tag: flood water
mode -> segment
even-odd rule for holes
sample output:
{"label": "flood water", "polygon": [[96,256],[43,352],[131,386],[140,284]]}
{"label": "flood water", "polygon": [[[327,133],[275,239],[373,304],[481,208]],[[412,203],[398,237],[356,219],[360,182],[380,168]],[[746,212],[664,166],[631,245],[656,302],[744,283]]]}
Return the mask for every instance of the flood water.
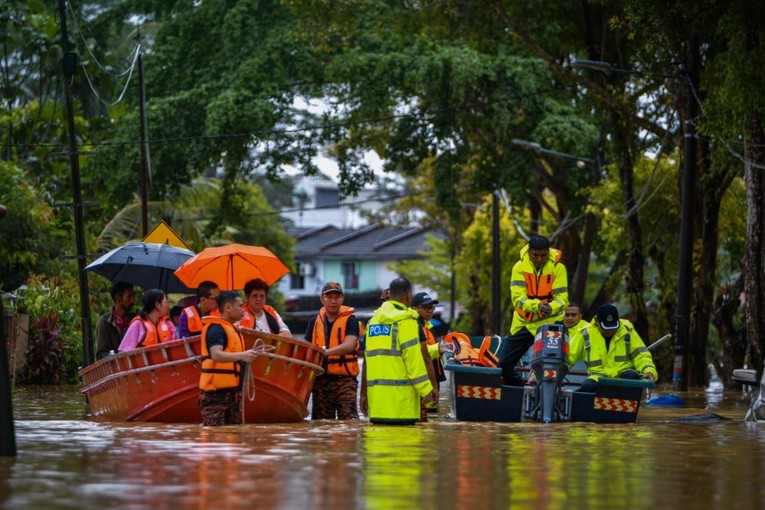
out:
{"label": "flood water", "polygon": [[[20,387],[13,394],[18,457],[0,459],[0,509],[102,508],[148,509],[185,508],[329,509],[462,508],[600,509],[765,508],[765,424],[743,423],[748,398],[739,393],[675,393],[687,401],[682,408],[641,407],[637,425],[467,423],[450,420],[446,390],[442,384],[441,414],[427,423],[411,427],[374,426],[364,419],[357,422],[306,422],[284,425],[250,425],[216,428],[187,425],[100,423],[88,420],[86,403],[74,387]],[[675,418],[714,412],[730,420],[699,423],[676,423]]]}

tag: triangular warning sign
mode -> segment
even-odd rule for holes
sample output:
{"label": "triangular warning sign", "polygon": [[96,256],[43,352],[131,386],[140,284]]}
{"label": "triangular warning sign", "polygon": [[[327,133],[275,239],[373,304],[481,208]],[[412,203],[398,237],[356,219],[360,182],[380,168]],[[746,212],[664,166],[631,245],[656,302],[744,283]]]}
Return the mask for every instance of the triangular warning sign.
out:
{"label": "triangular warning sign", "polygon": [[166,244],[187,249],[191,249],[172,229],[166,222],[161,221],[156,227],[143,238],[144,242],[156,243],[161,244]]}

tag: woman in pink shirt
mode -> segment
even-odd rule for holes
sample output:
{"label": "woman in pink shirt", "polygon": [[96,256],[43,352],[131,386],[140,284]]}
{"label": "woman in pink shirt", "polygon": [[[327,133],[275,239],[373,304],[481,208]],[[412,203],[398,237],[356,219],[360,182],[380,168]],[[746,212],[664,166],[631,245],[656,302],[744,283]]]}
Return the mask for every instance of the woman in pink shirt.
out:
{"label": "woman in pink shirt", "polygon": [[163,291],[158,289],[153,289],[145,292],[142,297],[142,308],[139,313],[131,322],[119,346],[119,351],[121,352],[169,341],[176,338],[176,329],[168,317],[168,302],[167,297]]}

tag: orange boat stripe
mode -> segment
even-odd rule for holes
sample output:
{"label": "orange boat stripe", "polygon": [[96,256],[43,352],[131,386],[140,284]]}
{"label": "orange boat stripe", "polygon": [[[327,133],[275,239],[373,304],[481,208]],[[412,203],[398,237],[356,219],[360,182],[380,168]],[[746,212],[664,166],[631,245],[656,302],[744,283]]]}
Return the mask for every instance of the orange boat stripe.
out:
{"label": "orange boat stripe", "polygon": [[619,399],[612,398],[596,397],[594,401],[593,409],[600,410],[635,413],[637,410],[638,402],[633,400]]}
{"label": "orange boat stripe", "polygon": [[501,398],[501,387],[495,387],[474,386],[464,385],[458,385],[457,390],[457,397],[466,398],[500,400]]}

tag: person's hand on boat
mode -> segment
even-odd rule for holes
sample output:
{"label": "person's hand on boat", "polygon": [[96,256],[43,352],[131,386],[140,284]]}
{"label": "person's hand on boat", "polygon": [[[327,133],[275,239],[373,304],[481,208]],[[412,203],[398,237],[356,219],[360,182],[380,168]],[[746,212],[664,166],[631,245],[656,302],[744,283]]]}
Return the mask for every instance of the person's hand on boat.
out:
{"label": "person's hand on boat", "polygon": [[645,379],[647,379],[655,382],[655,378],[652,373],[645,373],[641,376]]}

